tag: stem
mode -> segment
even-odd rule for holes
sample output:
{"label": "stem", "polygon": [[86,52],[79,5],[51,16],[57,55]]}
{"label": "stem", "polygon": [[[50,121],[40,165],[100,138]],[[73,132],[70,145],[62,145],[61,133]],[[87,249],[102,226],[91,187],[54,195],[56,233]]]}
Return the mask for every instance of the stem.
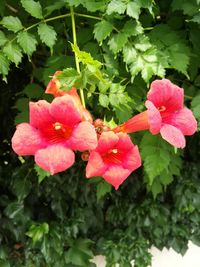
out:
{"label": "stem", "polygon": [[73,13],[76,15],[82,17],[93,19],[98,20],[102,20],[102,18],[101,17],[93,16],[85,14],[77,13]]}
{"label": "stem", "polygon": [[35,27],[41,23],[42,22],[46,23],[47,22],[63,18],[71,16],[71,13],[66,13],[68,14],[65,14],[53,17],[46,19],[45,19],[42,21],[40,21],[34,24],[27,28],[24,29],[27,31]]}
{"label": "stem", "polygon": [[[73,40],[74,45],[77,46],[76,30],[75,20],[73,7],[70,7],[71,17],[72,24]],[[82,104],[85,109],[85,104],[84,93],[82,88],[80,88],[80,95]],[[75,54],[75,60],[77,72],[80,73],[80,69],[78,57],[76,56],[76,52]]]}

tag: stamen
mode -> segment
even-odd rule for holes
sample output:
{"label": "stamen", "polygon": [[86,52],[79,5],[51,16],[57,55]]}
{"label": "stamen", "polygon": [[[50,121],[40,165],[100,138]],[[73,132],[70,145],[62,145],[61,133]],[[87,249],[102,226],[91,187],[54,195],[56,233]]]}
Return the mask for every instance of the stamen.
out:
{"label": "stamen", "polygon": [[164,106],[162,106],[157,109],[161,112],[166,110],[166,107]]}
{"label": "stamen", "polygon": [[63,127],[62,126],[59,122],[56,122],[56,124],[55,122],[53,126],[55,130],[59,130]]}

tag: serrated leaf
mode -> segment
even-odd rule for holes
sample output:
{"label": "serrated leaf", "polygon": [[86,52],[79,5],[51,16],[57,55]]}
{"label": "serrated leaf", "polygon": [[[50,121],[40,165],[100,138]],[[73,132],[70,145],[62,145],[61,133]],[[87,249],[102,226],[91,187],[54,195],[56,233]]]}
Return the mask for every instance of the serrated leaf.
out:
{"label": "serrated leaf", "polygon": [[40,2],[39,2],[32,0],[20,0],[21,3],[24,9],[32,16],[36,18],[41,19],[43,18],[42,12],[42,8]]}
{"label": "serrated leaf", "polygon": [[57,34],[53,27],[48,25],[44,23],[40,23],[42,24],[39,24],[38,29],[38,33],[42,42],[46,44],[51,50],[54,45],[57,39]]}
{"label": "serrated leaf", "polygon": [[102,21],[95,24],[94,31],[94,36],[97,40],[97,41],[101,42],[109,36],[112,31],[113,27],[111,23],[105,20],[102,20]]}
{"label": "serrated leaf", "polygon": [[66,256],[68,261],[77,266],[77,265],[83,267],[89,266],[89,260],[93,258],[93,254],[90,248],[91,242],[92,244],[91,240],[87,239],[78,239],[71,242],[70,248],[67,252]]}
{"label": "serrated leaf", "polygon": [[62,7],[66,5],[65,1],[61,0],[58,0],[52,4],[48,6],[45,6],[44,11],[45,9],[45,16],[46,16],[50,15],[53,11],[61,9]]}
{"label": "serrated leaf", "polygon": [[138,35],[142,36],[139,34],[143,33],[143,28],[139,22],[138,21],[130,20],[126,22],[122,30],[122,32],[126,34],[128,38],[129,37]]}
{"label": "serrated leaf", "polygon": [[126,3],[122,0],[110,0],[112,1],[108,4],[107,9],[107,14],[109,14],[109,15],[113,13],[123,14],[125,12],[126,8]]}
{"label": "serrated leaf", "polygon": [[195,117],[199,120],[200,120],[200,95],[198,95],[194,97],[191,103],[191,107]]}
{"label": "serrated leaf", "polygon": [[37,41],[34,35],[31,34],[25,31],[24,32],[20,32],[17,36],[17,41],[22,48],[24,52],[25,53],[29,56],[33,55],[32,54],[36,49]]}
{"label": "serrated leaf", "polygon": [[137,56],[137,52],[134,47],[129,44],[127,45],[125,45],[123,49],[123,55],[124,61],[126,64],[130,64],[133,63]]}
{"label": "serrated leaf", "polygon": [[115,54],[119,52],[124,46],[127,43],[128,39],[127,35],[124,33],[116,33],[118,34],[114,34],[111,38],[108,43],[111,51]]}
{"label": "serrated leaf", "polygon": [[97,200],[99,200],[105,196],[106,194],[111,192],[112,188],[111,184],[107,183],[106,181],[102,180],[97,186],[96,197],[97,195]]}
{"label": "serrated leaf", "polygon": [[106,108],[107,108],[109,104],[109,100],[108,96],[104,94],[100,94],[99,97],[99,101],[100,105]]}
{"label": "serrated leaf", "polygon": [[135,18],[137,20],[138,20],[140,13],[140,7],[137,2],[129,2],[127,6],[127,11],[126,11],[128,16]]}
{"label": "serrated leaf", "polygon": [[3,49],[3,51],[9,60],[15,63],[16,67],[20,63],[22,59],[22,55],[21,48],[15,43],[13,43],[9,42]]}
{"label": "serrated leaf", "polygon": [[1,30],[0,32],[0,46],[3,46],[8,40],[5,35]]}
{"label": "serrated leaf", "polygon": [[3,76],[3,77],[7,76],[9,69],[9,60],[5,57],[3,53],[0,52],[0,74],[4,75]]}
{"label": "serrated leaf", "polygon": [[26,234],[28,236],[32,239],[34,243],[40,241],[44,235],[48,234],[49,230],[49,225],[46,223],[40,223],[42,224],[32,225],[31,226]]}
{"label": "serrated leaf", "polygon": [[170,155],[169,151],[165,145],[164,141],[158,136],[154,136],[149,133],[146,133],[143,137],[141,144],[141,153],[144,163],[144,168],[149,178],[149,184],[152,185],[155,177],[161,174],[163,170],[167,168],[170,162]]}
{"label": "serrated leaf", "polygon": [[77,85],[79,85],[81,78],[80,74],[74,69],[72,68],[67,68],[63,70],[61,74],[57,75],[56,78],[58,78],[61,84],[62,88],[62,90],[66,91],[70,90],[73,86],[78,87],[80,87]]}
{"label": "serrated leaf", "polygon": [[22,214],[22,212],[24,208],[23,204],[16,201],[17,202],[13,202],[9,204],[6,208],[4,212],[5,212],[6,216],[7,216],[11,219],[13,219],[17,217],[21,212]]}
{"label": "serrated leaf", "polygon": [[1,24],[6,28],[11,31],[16,32],[14,33],[18,32],[18,31],[23,29],[23,26],[19,18],[17,17],[9,16],[7,16],[3,18],[0,23]]}
{"label": "serrated leaf", "polygon": [[48,172],[42,169],[37,165],[35,163],[34,170],[36,171],[38,178],[39,185],[47,176],[48,178],[51,174]]}

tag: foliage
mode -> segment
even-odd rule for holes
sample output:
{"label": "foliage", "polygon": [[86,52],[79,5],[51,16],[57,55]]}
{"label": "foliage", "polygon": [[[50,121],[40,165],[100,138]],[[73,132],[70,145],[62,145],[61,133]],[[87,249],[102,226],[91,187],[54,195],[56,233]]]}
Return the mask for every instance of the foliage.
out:
{"label": "foliage", "polygon": [[[170,0],[165,1],[137,0],[95,0],[87,1],[73,0],[46,1],[25,0],[17,1],[0,1],[0,34],[1,114],[2,121],[0,150],[1,154],[0,181],[0,266],[30,267],[95,266],[90,261],[93,256],[102,254],[106,256],[108,267],[118,263],[123,267],[130,266],[130,261],[134,260],[136,266],[145,267],[151,263],[151,256],[147,250],[153,245],[161,249],[165,246],[171,247],[184,255],[188,240],[192,240],[195,244],[200,245],[199,219],[200,187],[199,156],[200,146],[198,133],[193,137],[187,138],[187,147],[184,152],[176,151],[158,136],[153,136],[148,133],[133,134],[133,140],[139,147],[144,162],[143,167],[129,177],[117,192],[97,177],[87,180],[84,175],[84,164],[77,155],[77,163],[65,173],[52,176],[35,166],[31,157],[18,157],[11,151],[10,142],[16,124],[28,120],[28,102],[44,98],[51,102],[51,97],[44,94],[44,89],[56,70],[64,70],[57,77],[67,91],[74,85],[82,89],[86,99],[86,105],[95,117],[99,117],[113,125],[123,122],[134,114],[145,110],[143,105],[149,85],[154,78],[166,77],[185,89],[185,102],[193,111],[197,119],[200,120],[200,78],[199,73],[200,43],[200,1]],[[77,35],[77,45],[73,43],[71,15],[71,6],[74,10]],[[75,55],[80,65],[80,73],[76,68]]]}

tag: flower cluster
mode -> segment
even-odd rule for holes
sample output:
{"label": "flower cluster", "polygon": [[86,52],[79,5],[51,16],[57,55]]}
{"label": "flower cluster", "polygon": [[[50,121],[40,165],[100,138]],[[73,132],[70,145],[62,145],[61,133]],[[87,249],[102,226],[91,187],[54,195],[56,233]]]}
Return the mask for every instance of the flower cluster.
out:
{"label": "flower cluster", "polygon": [[[12,148],[19,156],[34,155],[36,164],[53,175],[54,174],[64,171],[73,165],[75,158],[74,151],[81,151],[83,160],[87,161],[86,172],[86,177],[102,176],[107,182],[111,184],[117,189],[122,182],[135,170],[141,166],[141,160],[138,148],[131,140],[128,133],[144,130],[149,130],[152,134],[156,134],[160,133],[165,140],[174,146],[180,148],[185,147],[185,139],[184,135],[192,135],[197,129],[197,123],[191,111],[183,105],[184,98],[183,89],[173,84],[168,79],[157,80],[152,83],[145,104],[147,110],[133,117],[126,122],[112,129],[105,125],[102,120],[98,119],[94,121],[89,111],[82,106],[79,96],[75,87],[68,91],[63,91],[58,78],[53,78],[49,83],[45,92],[54,95],[54,99],[51,104],[44,100],[40,100],[36,103],[30,102],[30,116],[29,123],[22,123],[18,125],[12,139]],[[54,75],[58,75],[61,71],[57,71]]]}

